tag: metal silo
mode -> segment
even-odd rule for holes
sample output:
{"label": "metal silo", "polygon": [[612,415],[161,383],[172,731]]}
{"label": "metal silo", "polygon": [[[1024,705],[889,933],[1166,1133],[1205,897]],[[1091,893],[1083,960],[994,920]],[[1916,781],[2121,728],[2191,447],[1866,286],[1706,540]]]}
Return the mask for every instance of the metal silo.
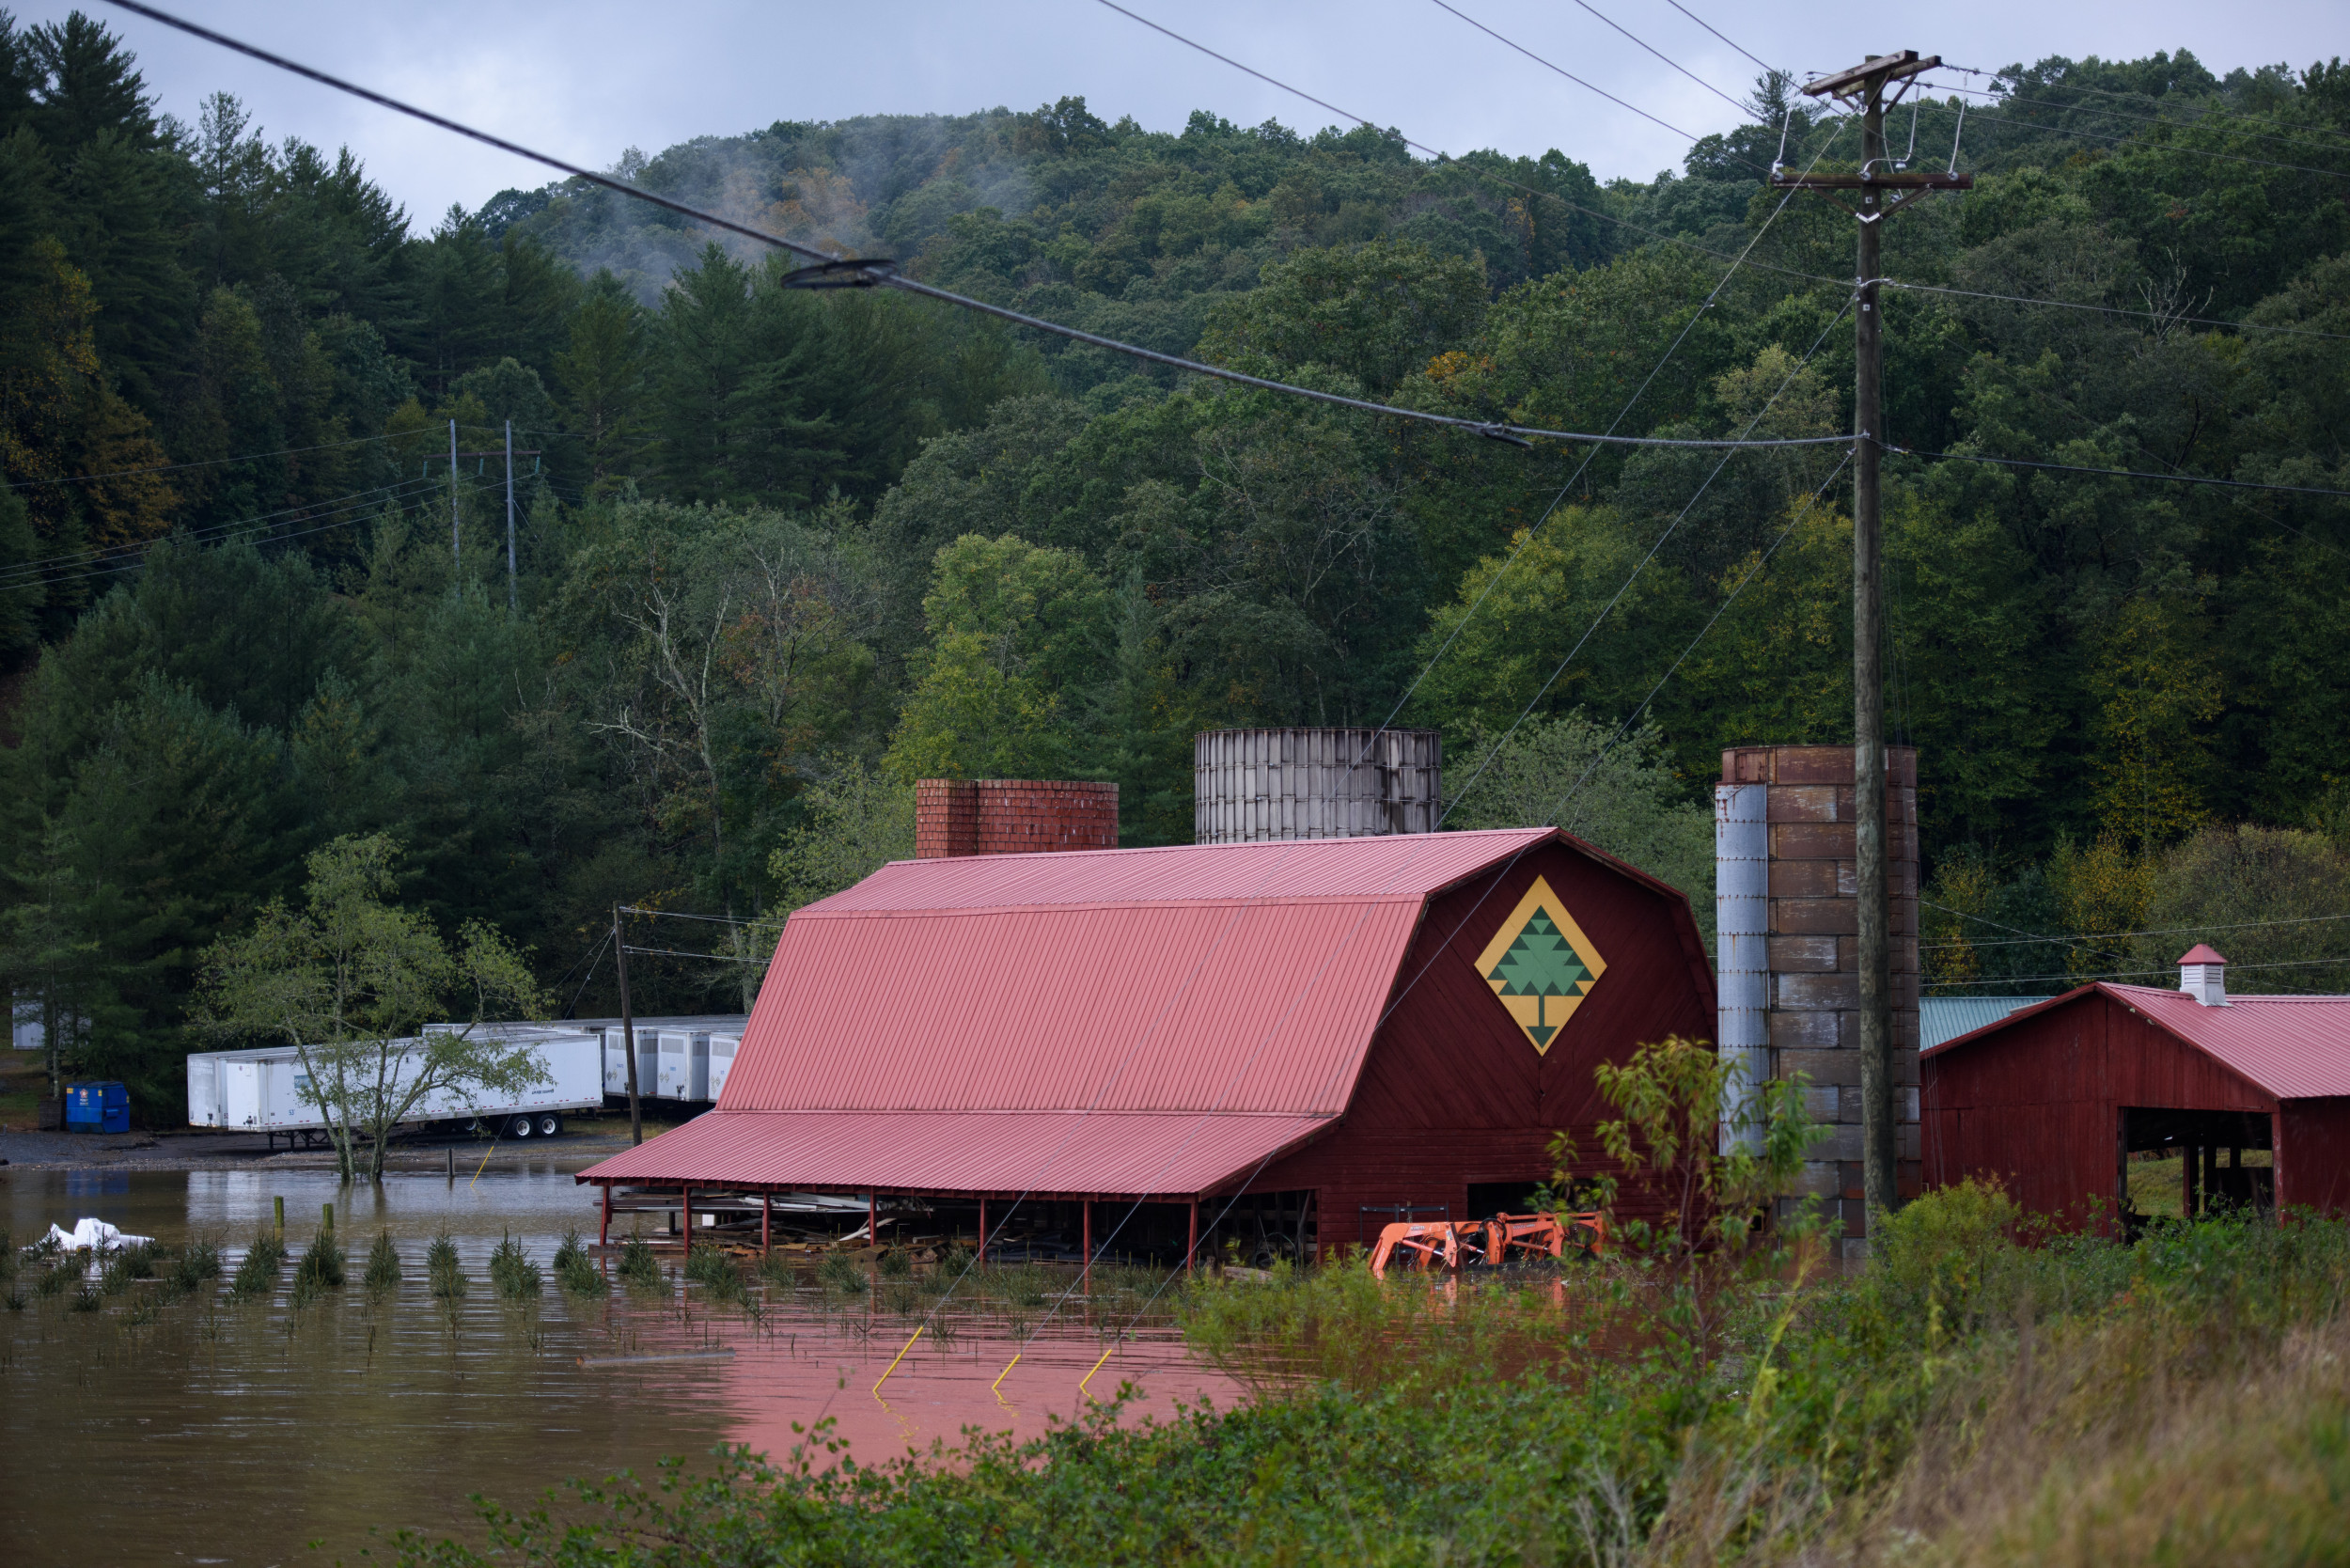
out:
{"label": "metal silo", "polygon": [[1434,831],[1441,813],[1442,745],[1437,730],[1355,728],[1229,729],[1201,732],[1195,739],[1195,841],[1204,844],[1301,839],[1343,838]]}

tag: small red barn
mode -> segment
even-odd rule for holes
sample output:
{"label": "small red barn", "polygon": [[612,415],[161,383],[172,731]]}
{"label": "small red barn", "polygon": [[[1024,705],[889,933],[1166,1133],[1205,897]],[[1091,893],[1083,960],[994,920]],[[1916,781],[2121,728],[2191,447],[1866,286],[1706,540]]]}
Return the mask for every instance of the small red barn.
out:
{"label": "small red barn", "polygon": [[[2127,1161],[2134,1152],[2186,1151],[2182,1183],[2189,1213],[2217,1200],[2337,1212],[2350,1210],[2350,996],[2228,996],[2221,956],[2200,945],[2182,959],[2182,989],[2092,983],[1925,1051],[1921,1058],[1926,1179],[1934,1186],[1971,1176],[1998,1178],[2025,1208],[2078,1226],[2106,1225],[2127,1207]],[[2268,1151],[2269,1165],[2247,1165],[2247,1152]]]}
{"label": "small red barn", "polygon": [[985,1200],[1039,1215],[1067,1205],[1101,1200],[1149,1200],[1182,1250],[1185,1209],[1319,1249],[1371,1235],[1400,1208],[1459,1217],[1510,1204],[1551,1173],[1548,1143],[1563,1128],[1592,1150],[1591,1125],[1605,1116],[1592,1069],[1668,1034],[1710,1038],[1716,1011],[1711,971],[1685,899],[1671,887],[1552,829],[933,858],[897,863],[790,917],[716,1109],[580,1174],[581,1182],[626,1187],[921,1197],[936,1211]]}

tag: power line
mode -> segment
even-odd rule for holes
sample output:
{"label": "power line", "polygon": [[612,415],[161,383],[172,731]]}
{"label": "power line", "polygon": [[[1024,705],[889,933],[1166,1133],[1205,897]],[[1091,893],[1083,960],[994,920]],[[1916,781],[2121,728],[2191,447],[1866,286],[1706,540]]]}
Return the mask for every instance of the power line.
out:
{"label": "power line", "polygon": [[1886,443],[1887,452],[1934,461],[1956,461],[2024,468],[2265,492],[2350,498],[2350,490],[2282,485],[2180,474],[2165,474],[2113,468],[2105,468],[1982,455],[1923,451]]}
{"label": "power line", "polygon": [[[869,286],[889,287],[1177,370],[1380,416],[1414,421],[1479,435],[1597,443],[1631,447],[1721,447],[1727,443],[1571,432],[1463,418],[1340,395],[1184,359],[1003,307],[900,275],[878,262],[864,265],[860,274]],[[824,264],[839,265],[843,259],[542,153],[174,16],[136,0],[110,0],[111,4],[167,26],[396,112],[732,234]],[[1825,445],[1843,437],[1747,444],[1755,446]]]}
{"label": "power line", "polygon": [[99,474],[41,478],[9,482],[5,488],[21,489],[42,485],[86,483],[116,478],[258,461],[271,458],[337,449],[396,438],[390,432],[337,442],[236,456],[135,467]]}
{"label": "power line", "polygon": [[2184,315],[2058,300],[2031,298],[1941,286],[1904,282],[1889,277],[1873,279],[1881,286],[1909,291],[1933,293],[2021,305],[2228,327],[2246,332],[2258,332],[2350,341],[2350,334],[2326,332],[2314,329]]}
{"label": "power line", "polygon": [[[2002,109],[2016,106],[2049,108],[2064,114],[2085,114],[2186,130],[2214,124],[2224,133],[2287,144],[2342,151],[2339,145],[2302,136],[2239,129],[2227,124],[2229,118],[2242,113],[2227,106],[2206,107],[2193,118],[2180,118],[2160,114],[2136,115],[2120,110],[2039,99],[2029,99],[1992,89],[1967,87],[1950,84],[1934,84],[1935,90],[1954,92],[1991,101],[1992,105]],[[2021,128],[2060,135],[2073,133],[2071,128],[2041,123],[2024,116],[2011,122]],[[2322,127],[2308,127],[2322,134],[2339,137],[2343,135]]]}
{"label": "power line", "polygon": [[[2291,164],[2148,138],[2143,133],[2102,133],[2076,127],[2054,127],[2038,125],[2028,119],[2011,121],[2002,119],[1999,124],[2040,132],[2050,136],[2084,138],[2116,145],[2132,144],[2216,160],[2311,174],[2329,179],[2350,180],[2350,172]],[[2159,123],[2176,126],[2178,122],[2165,120]],[[1954,87],[1946,90],[1967,91]]]}
{"label": "power line", "polygon": [[2278,928],[2350,919],[2350,914],[2335,915],[2117,932],[2050,937],[2025,936],[1973,942],[1963,939],[1922,944],[1922,949],[1930,950],[2047,944],[2075,945],[2142,936],[2196,934],[2212,932]]}
{"label": "power line", "polygon": [[[1699,141],[1700,137],[1657,117],[1637,106],[1554,63],[1501,34],[1449,4],[1448,0],[1431,0],[1439,8],[1480,32],[1567,80],[1654,124],[1692,142]],[[1190,41],[1120,7],[1112,0],[1099,0],[1102,4],[1170,38],[1188,43]],[[1226,56],[1215,55],[1216,58],[1244,71],[1249,70]],[[1759,165],[1742,157],[1738,160],[1764,174],[1769,172]],[[1194,43],[1194,48],[1202,48],[1203,53],[1214,54]],[[1269,81],[1257,72],[1250,71],[1249,73]],[[1732,100],[1733,107],[1740,107],[1743,115],[1743,106],[1737,105]],[[1333,108],[1332,112],[1344,114],[1343,111]],[[1593,10],[1595,16],[1601,14]],[[1591,8],[1584,6],[1587,10]],[[1601,20],[1607,20],[1603,16]]]}
{"label": "power line", "polygon": [[181,530],[133,545],[81,552],[27,562],[18,562],[0,570],[0,589],[51,574],[52,568],[89,566],[92,570],[54,576],[55,581],[74,581],[121,568],[111,563],[120,560],[132,565],[159,544],[175,539],[197,544],[220,543],[243,531],[263,527],[278,519],[305,513],[305,520],[321,515],[342,515],[381,500],[398,500],[425,490],[430,481],[406,480],[384,486],[188,530]]}
{"label": "power line", "polygon": [[[1589,467],[1596,451],[1587,454],[1533,525],[1515,544],[1497,571],[1489,576],[1469,606],[1395,702],[1372,737],[1386,729],[1480,610],[1488,596],[1533,541]],[[1622,422],[1735,274],[1793,199],[1794,191],[1788,191],[1686,322],[1664,354],[1609,424],[1611,432]],[[1843,130],[1841,121],[1806,170],[1816,165]],[[1368,758],[1370,742],[1355,763],[1357,767]]]}
{"label": "power line", "polygon": [[[2070,982],[2076,986],[2097,980],[2153,976],[2168,977],[2175,973],[2176,964],[2154,969],[2103,971],[2079,975],[2062,974],[2002,977],[1985,980],[1932,980],[1926,983],[1933,988],[1946,988],[2013,984]],[[2242,970],[2266,970],[2282,967],[2311,967],[2350,965],[2350,956],[2303,960],[2282,961],[2227,965],[2231,972]]]}
{"label": "power line", "polygon": [[[1632,570],[1608,602],[1530,698],[1502,736],[1496,740],[1466,783],[1439,818],[1438,826],[1467,795],[1518,728],[1523,725],[1594,635],[1613,615],[1614,611],[1727,463],[1726,453]],[[1804,368],[1849,308],[1850,302],[1825,324],[1810,348],[1747,426],[1751,431]],[[1840,437],[1840,442],[1852,443],[1852,437]]]}
{"label": "power line", "polygon": [[1794,74],[1768,64],[1732,40],[1675,0],[1668,0],[1668,4],[1696,24],[1771,75],[1792,80]]}
{"label": "power line", "polygon": [[1722,91],[1598,10],[1586,0],[1574,0],[1580,8],[1684,77],[1728,103],[1744,118],[1752,118],[1748,107]]}

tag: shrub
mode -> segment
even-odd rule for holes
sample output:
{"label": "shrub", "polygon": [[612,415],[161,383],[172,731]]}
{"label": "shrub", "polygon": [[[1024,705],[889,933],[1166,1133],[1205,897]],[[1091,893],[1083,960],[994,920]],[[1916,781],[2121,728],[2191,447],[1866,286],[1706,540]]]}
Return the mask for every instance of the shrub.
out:
{"label": "shrub", "polygon": [[380,1230],[370,1247],[363,1278],[366,1286],[372,1294],[397,1289],[402,1276],[401,1265],[398,1251],[387,1230]]}
{"label": "shrub", "polygon": [[836,1252],[826,1256],[820,1264],[817,1272],[820,1282],[828,1288],[845,1294],[861,1294],[869,1288],[870,1281],[866,1270],[853,1259],[845,1254]]}
{"label": "shrub", "polygon": [[660,1290],[666,1288],[666,1282],[653,1248],[640,1237],[632,1235],[623,1242],[619,1272],[622,1280],[633,1288],[644,1290]]}
{"label": "shrub", "polygon": [[317,1233],[298,1262],[295,1273],[295,1288],[306,1297],[321,1290],[341,1288],[346,1281],[346,1258],[331,1231],[322,1230]]}
{"label": "shrub", "polygon": [[489,1267],[490,1278],[498,1294],[509,1301],[521,1301],[537,1298],[541,1293],[543,1285],[541,1271],[526,1255],[519,1243],[509,1233],[493,1252]]}
{"label": "shrub", "polygon": [[234,1299],[244,1300],[264,1294],[273,1290],[286,1257],[286,1247],[273,1230],[265,1229],[258,1233],[246,1251],[231,1279],[230,1294]]}
{"label": "shrub", "polygon": [[910,1252],[904,1247],[894,1246],[883,1249],[874,1266],[884,1278],[906,1278],[912,1273],[912,1261]]}
{"label": "shrub", "polygon": [[218,1278],[222,1271],[219,1247],[209,1240],[196,1240],[185,1244],[175,1258],[168,1277],[173,1293],[180,1294],[191,1294],[210,1281]]}
{"label": "shrub", "polygon": [[608,1293],[608,1281],[590,1258],[577,1231],[566,1231],[553,1258],[553,1266],[558,1283],[565,1292],[577,1296],[591,1297]]}
{"label": "shrub", "polygon": [[437,1299],[453,1302],[466,1295],[467,1285],[453,1239],[446,1231],[432,1237],[428,1247],[426,1264],[431,1294]]}
{"label": "shrub", "polygon": [[740,1301],[745,1297],[746,1292],[741,1270],[731,1255],[716,1247],[704,1245],[690,1251],[684,1272],[687,1278],[702,1286],[708,1298],[713,1301]]}

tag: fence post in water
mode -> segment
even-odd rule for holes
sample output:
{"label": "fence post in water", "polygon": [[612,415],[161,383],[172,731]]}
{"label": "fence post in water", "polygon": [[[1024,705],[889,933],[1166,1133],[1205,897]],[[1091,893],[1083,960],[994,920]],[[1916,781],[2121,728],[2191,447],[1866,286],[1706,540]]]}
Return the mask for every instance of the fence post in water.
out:
{"label": "fence post in water", "polygon": [[285,1200],[281,1195],[274,1199],[274,1231],[277,1238],[282,1241],[285,1229]]}
{"label": "fence post in water", "polygon": [[330,1201],[322,1203],[322,1231],[331,1238],[334,1231],[334,1204]]}

